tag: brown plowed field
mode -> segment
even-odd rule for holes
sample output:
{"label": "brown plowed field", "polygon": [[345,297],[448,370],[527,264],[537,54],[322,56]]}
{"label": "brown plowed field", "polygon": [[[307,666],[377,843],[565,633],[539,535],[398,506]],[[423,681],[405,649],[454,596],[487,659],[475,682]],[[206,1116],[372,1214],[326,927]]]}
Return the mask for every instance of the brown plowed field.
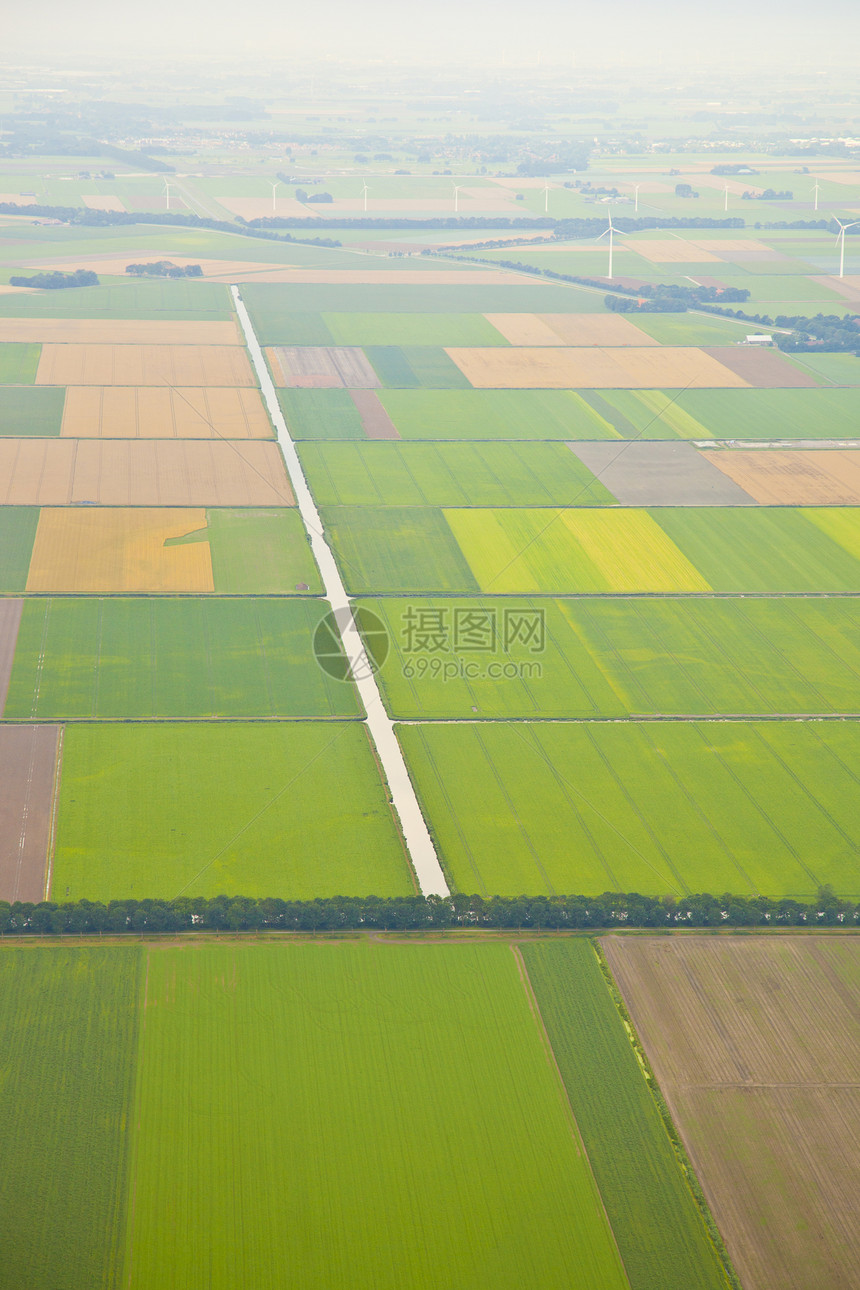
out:
{"label": "brown plowed field", "polygon": [[648,336],[630,321],[617,315],[587,314],[485,314],[486,319],[514,346],[570,346],[574,347],[595,346],[658,346],[658,342]]}
{"label": "brown plowed field", "polygon": [[[27,592],[106,593],[212,592],[214,588],[210,546],[205,537],[207,518],[205,509],[96,509],[43,509],[40,514],[26,588]],[[203,540],[167,546],[166,541],[200,533]]]}
{"label": "brown plowed field", "polygon": [[0,601],[0,716],[2,716],[6,700],[23,606],[23,601],[19,598],[2,597]]}
{"label": "brown plowed field", "polygon": [[272,439],[272,429],[258,390],[234,387],[173,389],[169,387],[82,386],[67,389],[61,432],[62,437],[83,438]]}
{"label": "brown plowed field", "polygon": [[46,869],[51,838],[54,792],[60,733],[58,726],[11,726],[0,726],[0,900],[40,902],[45,897]]}
{"label": "brown plowed field", "polygon": [[305,347],[279,346],[270,348],[266,352],[275,375],[280,374],[279,384],[288,388],[327,388],[376,389],[382,386],[378,376],[361,348],[355,346]]}
{"label": "brown plowed field", "polygon": [[860,1131],[860,936],[753,937],[604,938],[604,949],[660,1085],[677,1124],[745,1290],[854,1290],[860,1258],[860,1155],[857,1150]]}
{"label": "brown plowed field", "polygon": [[271,441],[180,440],[34,439],[0,438],[0,504],[56,506],[85,503],[112,506],[292,506],[294,499],[277,445]]}
{"label": "brown plowed field", "polygon": [[860,450],[821,450],[753,451],[731,450],[706,452],[700,454],[762,504],[809,505],[860,505]]}
{"label": "brown plowed field", "polygon": [[372,390],[354,390],[350,392],[352,400],[359,412],[366,437],[373,440],[399,440],[401,436],[382,405],[376,392]]}
{"label": "brown plowed field", "polygon": [[0,318],[0,342],[14,341],[23,342],[109,346],[122,345],[159,345],[196,346],[205,345],[242,346],[244,342],[234,321],[145,321],[129,319],[100,319]]}
{"label": "brown plowed field", "polygon": [[703,351],[693,347],[654,346],[614,348],[524,348],[507,347],[485,348],[450,348],[445,350],[475,388],[595,389],[608,388],[630,389],[694,387],[701,388],[745,388],[747,382]]}
{"label": "brown plowed field", "polygon": [[757,388],[815,388],[816,384],[812,377],[795,367],[776,350],[739,344],[734,346],[706,347],[703,351],[743,379],[748,384]]}
{"label": "brown plowed field", "polygon": [[37,385],[203,386],[255,386],[255,380],[245,350],[237,346],[215,345],[157,345],[127,344],[44,344],[36,376]]}

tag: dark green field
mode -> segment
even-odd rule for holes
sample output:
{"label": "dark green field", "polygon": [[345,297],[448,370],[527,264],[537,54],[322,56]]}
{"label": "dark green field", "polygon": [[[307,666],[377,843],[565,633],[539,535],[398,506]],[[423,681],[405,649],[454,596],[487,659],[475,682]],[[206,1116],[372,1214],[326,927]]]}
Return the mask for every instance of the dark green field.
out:
{"label": "dark green field", "polygon": [[277,388],[277,396],[292,438],[296,440],[362,440],[366,438],[361,418],[348,391],[341,389],[330,389],[326,390]]}
{"label": "dark green field", "polygon": [[[0,342],[0,385],[32,385],[35,379],[41,352],[41,345],[32,343]],[[9,297],[0,297],[1,301]]]}
{"label": "dark green field", "polygon": [[25,588],[40,510],[35,507],[0,507],[0,592],[20,592]]}
{"label": "dark green field", "polygon": [[65,398],[65,390],[61,388],[0,386],[0,435],[17,437],[30,436],[59,436]]}
{"label": "dark green field", "polygon": [[0,317],[94,319],[114,318],[145,320],[167,319],[172,321],[227,320],[231,315],[230,298],[227,286],[217,283],[180,280],[164,280],[144,282],[129,280],[116,285],[106,285],[50,291],[40,294],[0,295]]}

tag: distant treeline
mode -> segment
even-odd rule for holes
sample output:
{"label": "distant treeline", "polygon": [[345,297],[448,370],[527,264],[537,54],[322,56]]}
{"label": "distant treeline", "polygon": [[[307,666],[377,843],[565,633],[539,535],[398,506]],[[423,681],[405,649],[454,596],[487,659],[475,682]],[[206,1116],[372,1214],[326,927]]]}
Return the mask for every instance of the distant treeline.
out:
{"label": "distant treeline", "polygon": [[10,277],[10,285],[18,287],[32,287],[49,290],[91,286],[99,286],[99,279],[96,273],[90,270],[81,269],[68,273],[57,271],[43,272],[30,276],[22,276],[18,275]]}
{"label": "distant treeline", "polygon": [[198,263],[181,267],[166,260],[156,262],[137,263],[126,266],[126,273],[135,276],[167,277],[176,279],[185,277],[198,278],[203,276],[202,268]]}
{"label": "distant treeline", "polygon": [[314,932],[364,930],[504,929],[605,930],[628,927],[657,929],[747,927],[857,927],[860,923],[860,904],[838,898],[829,887],[823,887],[814,902],[756,896],[698,894],[679,898],[646,896],[634,893],[511,898],[474,896],[378,898],[373,896],[294,901],[271,898],[226,897],[112,901],[106,904],[84,900],[64,903],[0,902],[0,934],[75,935],[109,933],[177,933],[199,931],[254,931]]}
{"label": "distant treeline", "polygon": [[[495,229],[554,229],[558,222],[550,217],[454,217],[432,217],[425,220],[405,217],[369,217],[326,220],[326,226],[353,229],[369,228],[376,229],[453,229],[457,230],[490,228]],[[283,217],[271,216],[245,221],[237,217],[239,223],[255,228],[269,228],[320,227],[320,220],[315,217]]]}
{"label": "distant treeline", "polygon": [[52,156],[93,157],[103,156],[156,173],[174,173],[174,167],[155,158],[149,152],[119,148],[91,136],[70,134],[60,131],[53,132],[49,129],[19,124],[12,119],[10,123],[12,130],[6,134],[0,146],[0,157]]}

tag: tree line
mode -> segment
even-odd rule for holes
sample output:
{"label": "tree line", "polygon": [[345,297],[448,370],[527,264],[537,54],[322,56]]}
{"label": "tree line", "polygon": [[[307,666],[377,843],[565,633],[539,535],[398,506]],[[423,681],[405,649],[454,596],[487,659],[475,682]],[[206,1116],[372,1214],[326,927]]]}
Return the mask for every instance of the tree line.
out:
{"label": "tree line", "polygon": [[635,893],[504,898],[457,894],[446,897],[336,897],[304,901],[235,896],[183,897],[173,900],[119,900],[108,902],[0,902],[0,935],[52,935],[181,933],[203,931],[339,932],[353,930],[426,931],[450,929],[553,930],[641,928],[650,929],[763,927],[860,927],[860,904],[838,898],[830,887],[822,887],[813,902],[763,896],[697,894],[677,898],[648,896]]}
{"label": "tree line", "polygon": [[39,273],[29,276],[16,275],[9,278],[10,285],[20,287],[27,287],[51,290],[99,285],[99,278],[93,270],[80,269],[72,272],[66,273],[57,270]]}

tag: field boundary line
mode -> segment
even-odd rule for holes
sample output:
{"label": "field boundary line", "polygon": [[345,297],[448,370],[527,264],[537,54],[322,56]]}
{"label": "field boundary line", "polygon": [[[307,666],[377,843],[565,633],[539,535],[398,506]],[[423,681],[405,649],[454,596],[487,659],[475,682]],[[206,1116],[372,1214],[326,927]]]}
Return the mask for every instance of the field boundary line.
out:
{"label": "field boundary line", "polygon": [[53,870],[58,812],[62,761],[65,726],[59,723],[52,793],[50,825],[46,858],[44,898],[47,902],[50,898]]}

